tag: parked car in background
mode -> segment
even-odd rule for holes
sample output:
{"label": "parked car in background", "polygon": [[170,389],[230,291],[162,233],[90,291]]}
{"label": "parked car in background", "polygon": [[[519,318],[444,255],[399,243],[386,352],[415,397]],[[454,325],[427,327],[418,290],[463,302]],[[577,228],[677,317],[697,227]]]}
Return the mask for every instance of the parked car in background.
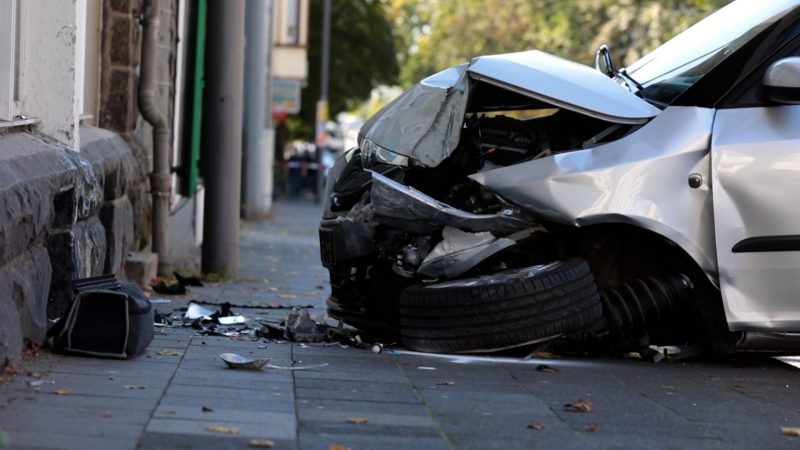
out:
{"label": "parked car in background", "polygon": [[721,9],[626,68],[615,69],[610,49],[598,50],[597,70],[538,51],[484,56],[426,78],[368,120],[360,131],[358,147],[346,152],[331,172],[320,230],[322,259],[331,276],[330,314],[364,330],[397,334],[410,348],[434,352],[470,352],[505,348],[564,336],[626,347],[644,347],[655,342],[699,344],[718,350],[791,346],[800,327],[800,210],[796,205],[800,174],[800,14],[799,0],[739,0]]}

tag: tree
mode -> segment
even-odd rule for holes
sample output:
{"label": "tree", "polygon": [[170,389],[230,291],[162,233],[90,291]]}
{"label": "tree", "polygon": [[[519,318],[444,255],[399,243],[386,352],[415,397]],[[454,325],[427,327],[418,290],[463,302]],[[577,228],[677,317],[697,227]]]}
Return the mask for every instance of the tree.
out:
{"label": "tree", "polygon": [[[395,40],[384,3],[379,0],[332,0],[328,102],[331,118],[339,112],[352,108],[369,97],[370,91],[379,84],[396,84],[398,69],[395,46]],[[308,61],[309,65],[308,85],[302,90],[300,124],[294,123],[292,138],[310,138],[314,129],[316,104],[320,94],[320,80],[323,0],[310,0]]]}
{"label": "tree", "polygon": [[425,76],[480,55],[538,49],[586,64],[593,64],[595,48],[604,43],[609,45],[618,65],[628,65],[642,55],[716,9],[730,2],[730,0],[461,0],[457,2],[445,0],[387,0],[397,42],[402,44],[399,59],[402,64],[400,79],[403,85],[409,85]]}

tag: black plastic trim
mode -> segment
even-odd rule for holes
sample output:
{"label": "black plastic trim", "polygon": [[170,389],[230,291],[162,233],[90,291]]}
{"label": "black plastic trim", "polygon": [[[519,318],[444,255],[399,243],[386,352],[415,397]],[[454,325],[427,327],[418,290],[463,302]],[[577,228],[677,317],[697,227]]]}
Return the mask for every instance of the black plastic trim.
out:
{"label": "black plastic trim", "polygon": [[782,236],[767,236],[747,238],[739,242],[733,246],[732,251],[734,253],[776,252],[800,251],[800,235],[786,235]]}

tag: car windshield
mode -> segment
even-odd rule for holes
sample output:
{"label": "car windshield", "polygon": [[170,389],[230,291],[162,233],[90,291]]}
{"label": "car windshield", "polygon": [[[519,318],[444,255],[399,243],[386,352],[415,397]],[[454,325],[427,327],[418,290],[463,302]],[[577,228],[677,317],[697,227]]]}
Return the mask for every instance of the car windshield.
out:
{"label": "car windshield", "polygon": [[628,74],[644,87],[643,95],[649,100],[666,106],[698,80],[758,34],[774,23],[799,4],[800,0],[738,0],[699,22],[633,64],[627,70]]}

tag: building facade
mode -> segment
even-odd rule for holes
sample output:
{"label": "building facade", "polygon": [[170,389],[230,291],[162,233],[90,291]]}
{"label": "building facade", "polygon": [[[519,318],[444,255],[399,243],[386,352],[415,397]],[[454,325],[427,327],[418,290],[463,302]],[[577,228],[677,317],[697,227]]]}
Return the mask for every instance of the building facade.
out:
{"label": "building facade", "polygon": [[[207,0],[0,0],[0,366],[16,365],[25,346],[43,344],[50,320],[62,316],[72,298],[71,280],[108,273],[145,283],[153,273],[159,257],[162,269],[174,266],[198,269],[203,219],[202,124],[203,67],[207,62],[204,57]],[[167,245],[162,255],[152,255],[154,139],[153,126],[141,115],[140,102],[144,98],[150,113],[157,110],[169,131],[169,170],[170,182]],[[289,47],[284,56],[273,54],[272,63],[281,69],[290,65],[292,79],[304,81],[308,0],[276,0],[271,6],[274,39]],[[143,46],[151,45],[151,86],[142,87]],[[155,28],[154,40],[144,36],[145,24]]]}

